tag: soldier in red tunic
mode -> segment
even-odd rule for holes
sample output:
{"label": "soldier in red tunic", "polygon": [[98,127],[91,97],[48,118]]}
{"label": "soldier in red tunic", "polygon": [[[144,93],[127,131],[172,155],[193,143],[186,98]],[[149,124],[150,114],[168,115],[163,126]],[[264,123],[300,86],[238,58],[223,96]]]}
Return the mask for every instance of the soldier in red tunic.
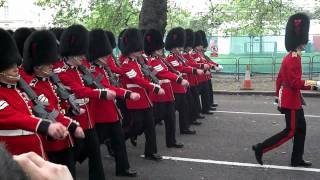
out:
{"label": "soldier in red tunic", "polygon": [[62,140],[54,141],[49,140],[46,138],[42,138],[45,152],[47,153],[49,161],[59,164],[66,165],[75,179],[75,164],[73,148],[73,141],[71,135],[77,138],[84,138],[84,132],[77,122],[64,115],[65,110],[60,107],[60,100],[55,91],[55,87],[49,78],[52,73],[52,65],[58,58],[58,50],[55,37],[52,32],[43,30],[44,31],[36,31],[29,36],[25,43],[24,50],[23,70],[21,70],[21,75],[40,98],[40,95],[47,100],[46,110],[56,116],[55,120],[61,123],[69,130],[70,134]]}
{"label": "soldier in red tunic", "polygon": [[298,166],[302,166],[307,167],[312,165],[311,162],[305,161],[303,158],[306,130],[306,123],[302,106],[304,103],[300,90],[310,90],[320,85],[320,81],[301,80],[302,72],[301,53],[305,48],[308,41],[309,28],[310,22],[309,17],[303,13],[297,13],[289,18],[286,28],[285,43],[286,48],[289,53],[283,59],[276,82],[276,93],[279,108],[284,115],[285,113],[286,128],[277,134],[267,139],[261,143],[256,144],[252,148],[255,153],[256,160],[259,164],[263,164],[262,158],[263,154],[281,145],[293,137],[293,149],[291,157],[291,165],[295,167]]}
{"label": "soldier in red tunic", "polygon": [[34,116],[32,111],[33,103],[26,94],[16,83],[20,80],[20,76],[17,65],[22,63],[15,43],[11,36],[4,30],[0,28],[0,55],[1,59],[0,64],[0,142],[3,142],[10,153],[17,155],[28,152],[34,152],[46,159],[46,155],[43,149],[42,142],[39,134],[48,135],[56,139],[64,139],[67,132],[65,127],[60,123],[53,123],[46,119],[41,119]]}
{"label": "soldier in red tunic", "polygon": [[[182,58],[181,51],[184,47],[185,43],[185,33],[184,28],[178,27],[170,30],[167,35],[165,42],[165,48],[171,52],[166,58],[166,61],[170,63],[174,69],[181,73],[183,78],[187,79],[189,74],[203,74],[202,70],[188,66],[186,60]],[[171,81],[171,82],[175,98],[175,107],[179,114],[179,122],[180,134],[193,134],[197,133],[193,130],[190,130],[190,123],[194,120],[191,112],[190,105],[187,98],[187,92],[189,87],[184,86],[179,83]]]}
{"label": "soldier in red tunic", "polygon": [[[201,111],[201,105],[199,95],[199,88],[198,88],[200,84],[199,79],[200,76],[206,76],[203,74],[199,75],[195,74],[188,74],[190,84],[190,88],[189,101],[193,110],[193,113],[194,119],[198,118],[202,119],[205,117],[200,115]],[[186,29],[186,42],[185,46],[184,51],[182,54],[185,59],[187,60],[187,64],[192,67],[194,68],[201,69],[204,71],[208,71],[210,67],[208,64],[201,62],[196,62],[192,55],[195,41],[195,33],[190,29]],[[194,124],[198,124],[201,122],[195,121],[191,123]]]}
{"label": "soldier in red tunic", "polygon": [[144,132],[146,141],[145,146],[145,150],[144,154],[146,159],[158,161],[163,158],[157,154],[157,145],[156,138],[155,125],[152,107],[153,105],[148,95],[148,92],[153,92],[160,96],[165,94],[164,90],[158,85],[150,82],[148,79],[146,79],[142,73],[141,68],[137,61],[140,56],[141,58],[141,52],[143,49],[143,40],[138,29],[130,28],[124,32],[120,42],[119,46],[122,51],[122,53],[126,58],[123,63],[122,67],[126,72],[122,82],[125,88],[129,89],[129,90],[140,94],[140,99],[136,101],[130,99],[126,99],[126,104],[128,109],[131,116],[131,125],[128,137],[133,138],[143,133]]}
{"label": "soldier in red tunic", "polygon": [[149,56],[148,65],[151,66],[152,71],[160,81],[160,86],[164,89],[165,93],[163,96],[159,96],[153,92],[149,93],[151,101],[154,103],[154,111],[156,122],[164,120],[165,124],[166,136],[166,143],[167,147],[172,148],[182,148],[183,144],[177,142],[175,133],[176,131],[176,122],[175,115],[174,98],[174,94],[172,90],[171,81],[180,83],[181,85],[188,86],[188,81],[184,79],[179,75],[169,71],[168,67],[164,64],[164,60],[162,57],[164,56],[163,47],[164,49],[163,37],[159,31],[152,29],[145,32],[144,43],[144,52]]}
{"label": "soldier in red tunic", "polygon": [[[223,70],[223,66],[215,62],[207,56],[206,57],[205,53],[207,50],[208,46],[208,42],[206,33],[202,30],[197,31],[201,34],[202,38],[202,43],[203,41],[201,52],[201,54],[205,60],[210,66],[211,64],[212,69],[217,70],[215,71],[219,72]],[[208,74],[207,78],[208,80],[209,90],[210,106],[214,107],[212,108],[214,109],[219,105],[214,102],[214,100],[213,87],[211,79],[212,79],[212,73]]]}
{"label": "soldier in red tunic", "polygon": [[[116,166],[116,176],[126,176],[133,177],[137,176],[137,172],[130,168],[129,162],[127,154],[125,140],[123,131],[121,125],[120,121],[122,117],[121,113],[118,108],[114,99],[109,100],[101,99],[91,99],[94,101],[95,107],[93,110],[95,123],[96,123],[95,127],[101,144],[105,144],[107,139],[110,139],[111,143],[111,147],[114,153],[115,160]],[[115,91],[117,97],[123,99],[139,100],[140,96],[139,94],[119,87],[115,87],[110,84],[108,71],[105,68],[109,68],[108,57],[111,56],[112,48],[107,37],[102,29],[93,29],[89,34],[89,44],[88,59],[91,63],[88,68],[94,71],[94,77],[102,76],[101,84],[105,87]]]}
{"label": "soldier in red tunic", "polygon": [[62,83],[69,88],[71,92],[75,94],[78,102],[81,106],[80,107],[85,110],[85,113],[76,116],[72,116],[72,118],[78,121],[83,129],[84,129],[85,137],[84,141],[77,141],[76,145],[78,146],[79,151],[77,159],[81,164],[88,156],[89,160],[88,164],[89,166],[89,180],[104,180],[105,178],[101,157],[99,141],[94,126],[95,125],[94,118],[94,103],[89,100],[92,99],[110,99],[114,98],[113,93],[106,89],[95,89],[88,87],[86,87],[82,79],[83,75],[78,68],[82,63],[82,61],[86,59],[85,56],[87,54],[89,42],[88,31],[82,25],[72,25],[65,30],[61,36],[60,41],[60,52],[64,62],[57,63],[62,67],[56,67],[55,71],[58,75]]}

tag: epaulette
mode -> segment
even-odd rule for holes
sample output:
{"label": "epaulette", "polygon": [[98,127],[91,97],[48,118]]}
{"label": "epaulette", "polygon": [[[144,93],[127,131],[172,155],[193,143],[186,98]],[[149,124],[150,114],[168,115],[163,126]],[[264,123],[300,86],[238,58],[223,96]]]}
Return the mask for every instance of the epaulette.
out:
{"label": "epaulette", "polygon": [[128,58],[124,60],[123,63],[124,64],[128,64],[129,63],[129,59]]}
{"label": "epaulette", "polygon": [[64,67],[60,67],[53,69],[53,72],[56,74],[58,74],[62,72],[67,72],[65,71],[69,68],[68,67],[67,65],[62,66]]}
{"label": "epaulette", "polygon": [[38,80],[39,79],[35,78],[29,83],[29,86],[34,87],[35,87],[36,83],[37,85]]}

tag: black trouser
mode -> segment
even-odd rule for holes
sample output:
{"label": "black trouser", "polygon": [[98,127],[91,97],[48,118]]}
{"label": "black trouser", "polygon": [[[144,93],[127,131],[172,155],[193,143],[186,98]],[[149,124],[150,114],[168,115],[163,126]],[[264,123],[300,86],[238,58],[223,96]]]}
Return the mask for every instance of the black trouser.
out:
{"label": "black trouser", "polygon": [[175,108],[179,113],[179,122],[180,134],[182,131],[189,130],[190,124],[190,108],[187,100],[187,96],[186,93],[176,93],[174,94],[175,98]]}
{"label": "black trouser", "polygon": [[122,117],[122,125],[124,133],[125,134],[126,134],[128,130],[129,131],[131,121],[130,119],[130,115],[126,105],[126,101],[124,99],[118,98],[117,99],[117,107],[120,109]]}
{"label": "black trouser", "polygon": [[166,145],[169,146],[175,144],[176,144],[176,138],[175,136],[176,126],[175,111],[174,102],[156,102],[158,103],[154,103],[154,113],[155,121],[158,122],[162,120],[164,120],[165,124],[166,136]]}
{"label": "black trouser", "polygon": [[203,81],[205,82],[201,82],[198,87],[199,87],[199,93],[201,96],[201,102],[202,112],[206,112],[210,110],[210,105],[211,107],[209,93],[210,89],[209,91],[209,86],[207,81]]}
{"label": "black trouser", "polygon": [[124,135],[121,125],[120,121],[116,121],[118,122],[108,123],[97,123],[95,124],[95,128],[97,132],[99,138],[100,144],[104,144],[107,139],[111,138],[111,147],[115,154],[116,172],[116,173],[120,173],[127,169],[129,169],[129,164],[126,147]]}
{"label": "black trouser", "polygon": [[74,149],[71,147],[59,151],[55,151],[47,152],[46,153],[50,162],[67,166],[70,172],[71,173],[74,180],[76,179],[76,170],[75,163]]}
{"label": "black trouser", "polygon": [[199,95],[198,87],[196,86],[191,86],[190,89],[191,94],[193,99],[193,103],[194,103],[192,107],[192,111],[195,119],[198,117],[201,112],[201,105]]}
{"label": "black trouser", "polygon": [[210,106],[214,104],[214,97],[213,88],[213,84],[211,80],[211,79],[207,81],[208,83],[209,92],[208,90],[209,98],[209,104]]}
{"label": "black trouser", "polygon": [[77,144],[76,144],[78,152],[77,153],[77,159],[81,164],[88,156],[89,162],[88,160],[89,172],[89,180],[104,180],[105,178],[102,161],[101,157],[99,141],[95,129],[88,129],[84,131],[85,135],[85,139],[83,140],[76,140]]}
{"label": "black trouser", "polygon": [[151,155],[157,153],[157,144],[156,139],[155,124],[154,119],[153,112],[152,108],[148,108],[146,109],[129,109],[129,111],[131,118],[132,122],[130,126],[130,130],[126,136],[128,136],[125,138],[134,137],[135,137],[144,133],[145,137],[145,150],[144,154],[147,155]]}
{"label": "black trouser", "polygon": [[264,153],[265,153],[281,145],[293,137],[294,137],[293,145],[293,149],[291,157],[291,162],[298,162],[302,160],[303,159],[306,130],[306,123],[303,109],[295,110],[286,109],[282,109],[282,113],[285,114],[286,126],[287,127],[277,134],[267,139],[262,143],[258,144],[258,148]]}

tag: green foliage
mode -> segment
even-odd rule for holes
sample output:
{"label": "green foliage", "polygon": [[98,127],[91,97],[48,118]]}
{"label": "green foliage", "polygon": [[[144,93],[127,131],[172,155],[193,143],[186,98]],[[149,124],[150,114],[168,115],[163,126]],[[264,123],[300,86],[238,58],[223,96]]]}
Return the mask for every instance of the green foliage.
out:
{"label": "green foliage", "polygon": [[87,4],[83,4],[82,1],[68,0],[37,0],[36,4],[39,6],[52,9],[57,9],[53,16],[53,25],[58,26],[66,27],[70,25],[75,23],[79,23],[85,25],[89,29],[100,28],[111,31],[115,33],[119,33],[123,28],[128,27],[137,27],[138,23],[138,17],[141,4],[142,0],[90,0]]}
{"label": "green foliage", "polygon": [[230,35],[245,35],[256,36],[269,34],[272,35],[277,35],[281,33],[289,16],[295,12],[296,10],[293,5],[292,0],[289,0],[284,3],[282,0],[233,0],[228,3],[221,5],[216,12],[212,12],[212,9],[210,9],[211,17],[213,18],[218,17],[220,23],[222,23],[222,28],[224,29],[224,33]]}
{"label": "green foliage", "polygon": [[186,28],[190,27],[190,23],[192,20],[192,16],[190,12],[179,7],[174,3],[169,3],[168,6],[167,20],[167,24],[166,29],[167,31],[175,27],[181,26]]}
{"label": "green foliage", "polygon": [[141,0],[137,1],[127,0],[92,0],[90,4],[90,13],[85,19],[85,23],[90,29],[95,28],[101,28],[109,30],[115,33],[119,33],[123,29],[127,27],[138,27],[138,21],[139,12],[141,4]]}
{"label": "green foliage", "polygon": [[56,10],[54,15],[53,16],[53,24],[56,26],[64,27],[77,23],[81,23],[84,15],[86,11],[83,7],[82,1],[79,2],[77,4],[75,0],[37,0],[35,4],[41,7],[49,9],[52,9]]}

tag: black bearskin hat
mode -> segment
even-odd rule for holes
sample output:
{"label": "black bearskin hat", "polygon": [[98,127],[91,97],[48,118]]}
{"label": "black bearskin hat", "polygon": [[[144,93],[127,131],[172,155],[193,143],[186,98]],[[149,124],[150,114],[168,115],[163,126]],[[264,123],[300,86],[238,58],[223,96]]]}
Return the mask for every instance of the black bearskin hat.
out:
{"label": "black bearskin hat", "polygon": [[10,29],[8,29],[7,32],[11,35],[15,34],[14,33],[14,31]]}
{"label": "black bearskin hat", "polygon": [[18,48],[19,52],[22,57],[23,54],[23,50],[24,44],[29,35],[32,33],[32,30],[28,28],[23,27],[18,29],[14,32],[13,37],[15,41]]}
{"label": "black bearskin hat", "polygon": [[201,30],[197,31],[201,34],[202,38],[202,43],[204,44],[202,44],[204,48],[207,48],[208,46],[208,42],[206,34],[203,30]]}
{"label": "black bearskin hat", "polygon": [[88,58],[89,61],[93,62],[99,58],[107,56],[111,54],[112,52],[112,48],[104,30],[100,29],[95,29],[89,32],[89,41]]}
{"label": "black bearskin hat", "polygon": [[110,44],[112,48],[112,49],[116,48],[116,42],[114,34],[110,31],[105,31],[106,34],[108,39],[109,39]]}
{"label": "black bearskin hat", "polygon": [[23,61],[23,66],[25,71],[29,74],[33,74],[33,69],[35,66],[39,66],[48,64],[52,64],[58,60],[58,48],[56,42],[56,38],[54,34],[50,31],[48,30],[39,30],[41,31],[36,31],[31,34],[27,39],[24,46]]}
{"label": "black bearskin hat", "polygon": [[176,28],[171,29],[168,33],[165,40],[165,48],[168,50],[170,50],[174,48],[180,47],[184,47],[185,43],[186,35],[185,36],[185,31],[184,29],[180,27],[176,27]]}
{"label": "black bearskin hat", "polygon": [[18,49],[14,40],[10,34],[5,30],[0,28],[0,72],[1,72],[7,69],[16,64],[19,65],[21,64],[21,57],[19,54]]}
{"label": "black bearskin hat", "polygon": [[122,41],[122,37],[125,32],[127,29],[124,29],[119,33],[118,38],[118,47],[122,53],[123,50]]}
{"label": "black bearskin hat", "polygon": [[195,36],[193,30],[191,29],[187,29],[185,30],[186,34],[186,39],[185,48],[188,47],[192,47],[190,48],[194,47],[195,40]]}
{"label": "black bearskin hat", "polygon": [[287,51],[292,51],[296,50],[297,47],[303,44],[307,44],[308,40],[309,40],[308,36],[309,34],[310,20],[308,16],[306,14],[302,13],[299,13],[292,15],[289,19],[286,26],[285,41],[285,46]]}
{"label": "black bearskin hat", "polygon": [[72,56],[86,55],[88,50],[89,41],[89,37],[87,29],[84,26],[80,25],[73,25],[64,30],[60,38],[60,50],[61,56],[65,57]]}
{"label": "black bearskin hat", "polygon": [[60,41],[61,36],[64,30],[64,28],[56,27],[54,28],[49,29],[53,32],[53,33],[58,41]]}
{"label": "black bearskin hat", "polygon": [[153,52],[160,49],[163,49],[164,47],[163,37],[161,33],[158,31],[154,29],[150,29],[145,33],[144,40],[144,51],[147,55],[151,55],[152,53]]}
{"label": "black bearskin hat", "polygon": [[120,44],[122,47],[122,51],[121,49],[123,55],[127,56],[132,53],[142,51],[143,49],[143,40],[141,34],[141,33],[138,29],[134,28],[129,28],[124,32],[122,37],[121,38]]}
{"label": "black bearskin hat", "polygon": [[203,46],[202,36],[200,32],[198,31],[194,33],[194,39],[195,37],[194,46],[192,47]]}

